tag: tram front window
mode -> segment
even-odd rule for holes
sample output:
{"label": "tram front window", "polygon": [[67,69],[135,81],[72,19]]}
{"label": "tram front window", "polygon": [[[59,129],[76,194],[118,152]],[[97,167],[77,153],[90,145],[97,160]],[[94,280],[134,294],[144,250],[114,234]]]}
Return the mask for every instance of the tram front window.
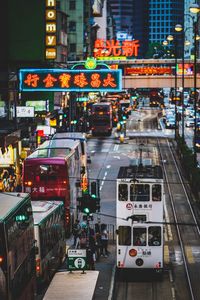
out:
{"label": "tram front window", "polygon": [[148,245],[151,246],[160,246],[161,244],[161,227],[159,226],[151,226],[153,227],[149,227],[148,232]]}
{"label": "tram front window", "polygon": [[147,184],[131,184],[130,187],[130,201],[149,201],[150,199],[150,186]]}
{"label": "tram front window", "polygon": [[128,185],[126,184],[119,184],[119,192],[118,197],[119,201],[128,201]]}
{"label": "tram front window", "polygon": [[118,229],[118,235],[119,241],[119,245],[123,245],[126,246],[131,245],[131,227],[129,226],[119,226]]}
{"label": "tram front window", "polygon": [[159,184],[156,184],[152,185],[152,201],[161,201],[161,185]]}
{"label": "tram front window", "polygon": [[136,246],[146,246],[146,228],[133,228],[133,245]]}

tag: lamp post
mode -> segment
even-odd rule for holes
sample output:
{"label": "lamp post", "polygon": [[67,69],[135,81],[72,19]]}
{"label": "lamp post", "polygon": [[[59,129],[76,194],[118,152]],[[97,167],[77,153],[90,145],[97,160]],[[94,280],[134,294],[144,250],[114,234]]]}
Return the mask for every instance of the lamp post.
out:
{"label": "lamp post", "polygon": [[175,100],[175,141],[177,138],[177,132],[178,134],[177,129],[178,129],[177,114],[177,99],[176,101],[177,97],[177,42],[176,37],[175,39],[173,35],[169,35],[168,37],[167,35],[167,39],[170,43],[170,41],[174,41],[175,57],[175,74],[174,72],[175,80],[175,84],[174,82],[175,90],[174,96]]}
{"label": "lamp post", "polygon": [[[197,159],[196,140],[197,126],[197,119],[196,121],[197,113],[197,43],[198,23],[200,15],[196,20],[195,20],[194,16],[191,16],[193,23],[194,42],[194,64],[193,68],[194,76],[194,133],[193,142],[194,160],[194,164],[196,167]],[[189,9],[191,13],[197,14],[200,12],[200,8],[198,4],[192,4]]]}

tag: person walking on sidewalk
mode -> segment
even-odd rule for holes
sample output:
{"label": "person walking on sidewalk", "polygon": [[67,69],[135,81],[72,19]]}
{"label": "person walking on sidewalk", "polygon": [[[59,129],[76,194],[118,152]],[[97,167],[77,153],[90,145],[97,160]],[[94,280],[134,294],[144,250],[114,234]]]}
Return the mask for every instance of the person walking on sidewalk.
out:
{"label": "person walking on sidewalk", "polygon": [[101,237],[101,256],[107,257],[108,255],[108,233],[106,227],[106,225],[104,224],[102,224]]}
{"label": "person walking on sidewalk", "polygon": [[77,247],[77,240],[80,236],[81,232],[81,227],[79,223],[80,223],[78,219],[77,219],[73,226],[73,232],[74,240],[74,244],[73,244],[76,249]]}

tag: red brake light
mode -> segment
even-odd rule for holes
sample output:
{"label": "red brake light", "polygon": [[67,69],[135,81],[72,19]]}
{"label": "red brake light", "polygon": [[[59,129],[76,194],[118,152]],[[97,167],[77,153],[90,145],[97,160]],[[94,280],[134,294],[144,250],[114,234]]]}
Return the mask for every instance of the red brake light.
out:
{"label": "red brake light", "polygon": [[3,256],[0,256],[0,264],[2,264],[4,259],[3,260]]}

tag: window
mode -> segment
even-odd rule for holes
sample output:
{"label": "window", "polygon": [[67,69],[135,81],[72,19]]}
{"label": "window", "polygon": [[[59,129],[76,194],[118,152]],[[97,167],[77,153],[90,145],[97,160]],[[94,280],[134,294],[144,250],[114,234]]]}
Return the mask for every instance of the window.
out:
{"label": "window", "polygon": [[146,228],[133,228],[133,245],[136,246],[146,246]]}
{"label": "window", "polygon": [[130,201],[149,201],[150,199],[150,188],[148,184],[131,184],[130,187]]}
{"label": "window", "polygon": [[152,186],[152,201],[161,201],[161,185],[157,184],[153,185]]}
{"label": "window", "polygon": [[161,244],[161,227],[157,226],[151,226],[153,227],[149,227],[148,232],[148,245],[151,246],[160,246]]}
{"label": "window", "polygon": [[76,1],[72,0],[69,2],[69,10],[76,10]]}
{"label": "window", "polygon": [[119,238],[119,245],[123,245],[126,246],[131,245],[131,227],[129,226],[119,226],[118,230]]}
{"label": "window", "polygon": [[119,201],[128,201],[128,185],[126,184],[119,184],[119,191],[118,198],[119,196]]}
{"label": "window", "polygon": [[70,46],[70,52],[76,52],[76,43],[71,43]]}
{"label": "window", "polygon": [[71,32],[75,32],[76,30],[76,22],[74,21],[70,21],[69,24],[69,31]]}

